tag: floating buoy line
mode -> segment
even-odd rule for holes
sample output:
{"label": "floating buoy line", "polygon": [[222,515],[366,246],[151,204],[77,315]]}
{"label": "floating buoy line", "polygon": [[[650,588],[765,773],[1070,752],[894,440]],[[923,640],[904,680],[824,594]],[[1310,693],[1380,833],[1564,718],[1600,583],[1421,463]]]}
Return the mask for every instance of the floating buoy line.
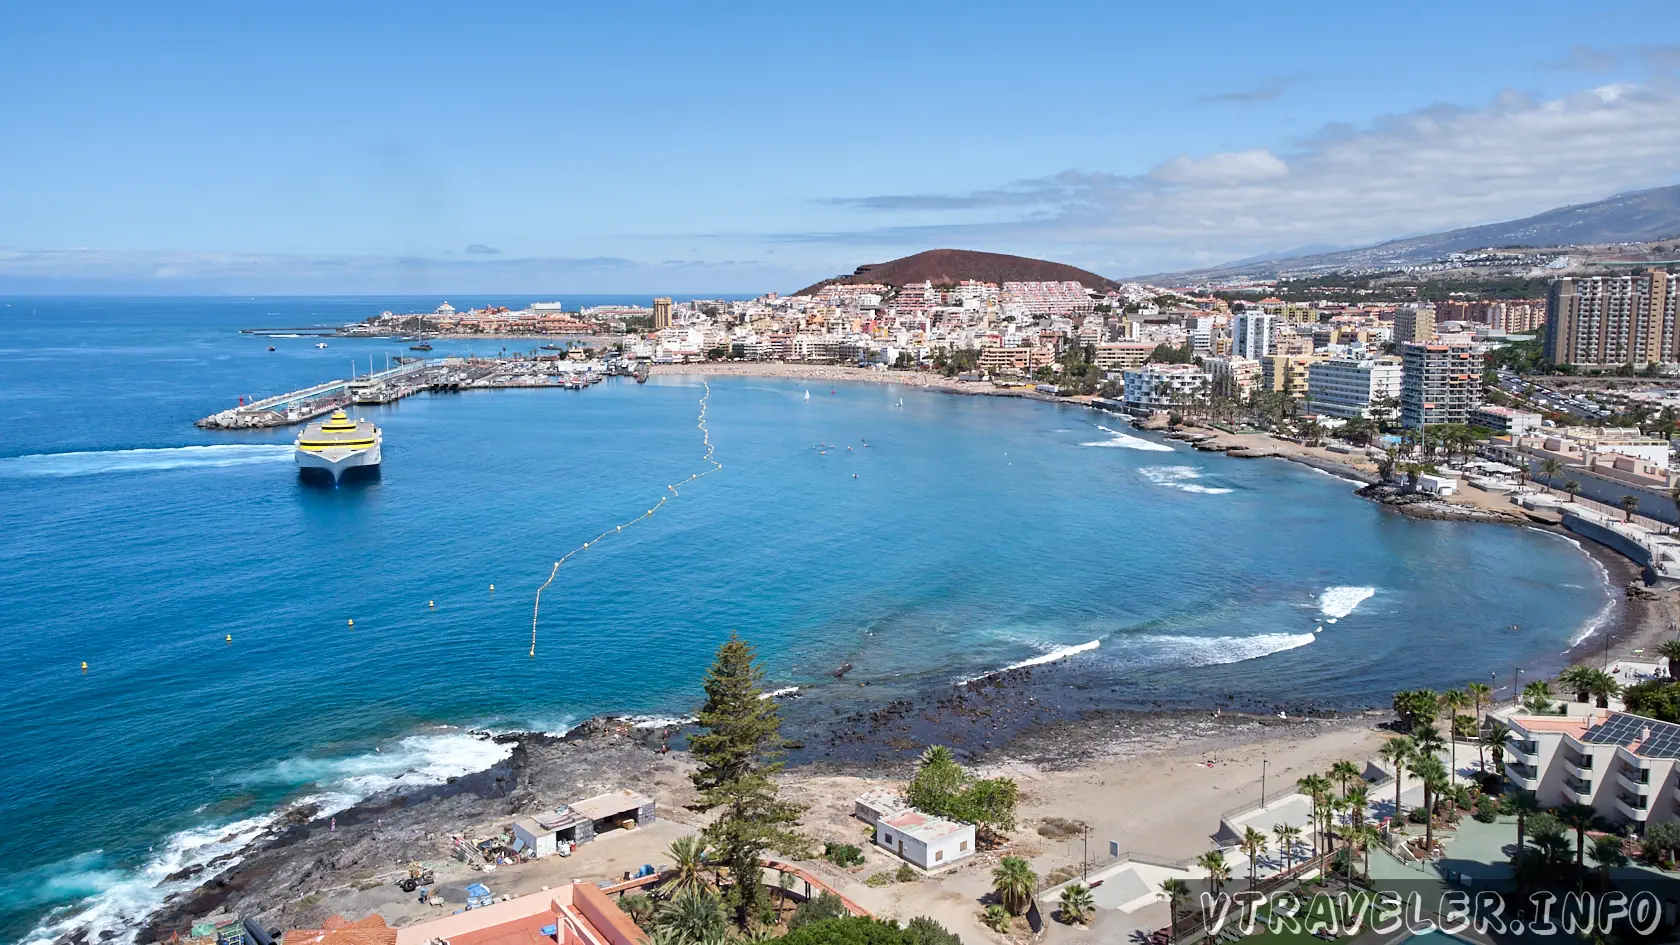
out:
{"label": "floating buoy line", "polygon": [[537,642],[541,597],[543,592],[554,580],[563,564],[572,557],[590,548],[611,535],[620,533],[626,529],[652,516],[670,500],[680,496],[677,486],[685,486],[724,468],[714,458],[714,446],[711,441],[706,423],[706,414],[710,394],[709,383],[703,381],[704,392],[699,402],[697,426],[702,434],[705,449],[702,459],[711,467],[695,473],[677,483],[668,485],[669,495],[662,495],[657,503],[643,513],[602,533],[568,552],[555,562],[547,579],[537,590],[534,602],[531,645],[529,655],[534,659]]}

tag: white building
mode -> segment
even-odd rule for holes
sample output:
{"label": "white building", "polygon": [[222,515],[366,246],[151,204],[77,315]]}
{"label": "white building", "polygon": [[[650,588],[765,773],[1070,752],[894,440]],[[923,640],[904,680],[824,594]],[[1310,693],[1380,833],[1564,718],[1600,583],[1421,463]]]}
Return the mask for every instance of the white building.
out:
{"label": "white building", "polygon": [[1261,367],[1258,361],[1234,355],[1227,357],[1211,357],[1203,359],[1203,365],[1210,375],[1211,391],[1212,396],[1230,397],[1246,403],[1261,380]]}
{"label": "white building", "polygon": [[1543,418],[1539,413],[1521,411],[1501,406],[1483,404],[1470,413],[1469,425],[1482,427],[1513,436],[1523,436],[1541,430]]}
{"label": "white building", "polygon": [[1533,792],[1543,807],[1572,803],[1589,804],[1611,823],[1640,825],[1655,821],[1672,821],[1680,811],[1680,781],[1675,774],[1680,753],[1680,726],[1623,712],[1593,709],[1590,713],[1561,716],[1514,715],[1510,718],[1505,775],[1517,788]]}
{"label": "white building", "polygon": [[1394,359],[1354,359],[1338,358],[1314,362],[1308,366],[1308,411],[1346,419],[1372,419],[1372,403],[1390,398],[1399,399],[1402,379],[1402,365]]}
{"label": "white building", "polygon": [[1273,330],[1273,316],[1270,312],[1250,308],[1236,315],[1233,331],[1233,353],[1256,361],[1271,353]]}
{"label": "white building", "polygon": [[940,869],[973,855],[976,849],[974,826],[943,819],[912,810],[890,816],[884,816],[875,824],[874,841],[877,846],[893,852],[903,859],[926,870]]}
{"label": "white building", "polygon": [[1146,364],[1137,369],[1123,371],[1124,391],[1122,397],[1124,405],[1130,411],[1145,413],[1206,402],[1211,392],[1211,376],[1192,364]]}

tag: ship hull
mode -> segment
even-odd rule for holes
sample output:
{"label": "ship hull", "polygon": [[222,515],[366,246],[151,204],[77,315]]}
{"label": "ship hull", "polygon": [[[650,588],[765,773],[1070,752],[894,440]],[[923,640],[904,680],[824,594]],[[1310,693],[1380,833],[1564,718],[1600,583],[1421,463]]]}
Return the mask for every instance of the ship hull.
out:
{"label": "ship hull", "polygon": [[336,484],[351,472],[377,474],[381,461],[381,444],[375,442],[373,446],[357,450],[332,449],[312,450],[296,449],[294,455],[301,475],[326,475]]}

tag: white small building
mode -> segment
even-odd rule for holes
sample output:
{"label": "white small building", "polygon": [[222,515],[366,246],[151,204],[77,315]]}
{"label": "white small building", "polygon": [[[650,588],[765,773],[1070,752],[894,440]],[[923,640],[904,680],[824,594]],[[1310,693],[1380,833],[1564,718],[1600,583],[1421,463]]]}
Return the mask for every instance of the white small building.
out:
{"label": "white small building", "polygon": [[976,845],[974,825],[951,821],[911,810],[882,818],[875,825],[874,841],[877,846],[893,852],[906,861],[925,870],[938,870],[974,855]]}
{"label": "white small building", "polygon": [[1455,478],[1431,474],[1419,474],[1417,481],[1418,491],[1426,494],[1442,496],[1452,496],[1458,491],[1458,482]]}

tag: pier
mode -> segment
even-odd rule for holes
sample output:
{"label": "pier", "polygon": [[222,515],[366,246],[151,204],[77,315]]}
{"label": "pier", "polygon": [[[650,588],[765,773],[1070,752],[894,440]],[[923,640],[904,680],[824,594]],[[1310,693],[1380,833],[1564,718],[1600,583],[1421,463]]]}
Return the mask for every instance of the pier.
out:
{"label": "pier", "polygon": [[241,404],[200,419],[194,425],[206,429],[255,429],[295,425],[351,405],[387,404],[423,391],[454,392],[478,389],[527,388],[581,389],[615,374],[626,373],[617,363],[571,362],[558,357],[452,358],[433,360],[412,360],[381,372],[335,380]]}

